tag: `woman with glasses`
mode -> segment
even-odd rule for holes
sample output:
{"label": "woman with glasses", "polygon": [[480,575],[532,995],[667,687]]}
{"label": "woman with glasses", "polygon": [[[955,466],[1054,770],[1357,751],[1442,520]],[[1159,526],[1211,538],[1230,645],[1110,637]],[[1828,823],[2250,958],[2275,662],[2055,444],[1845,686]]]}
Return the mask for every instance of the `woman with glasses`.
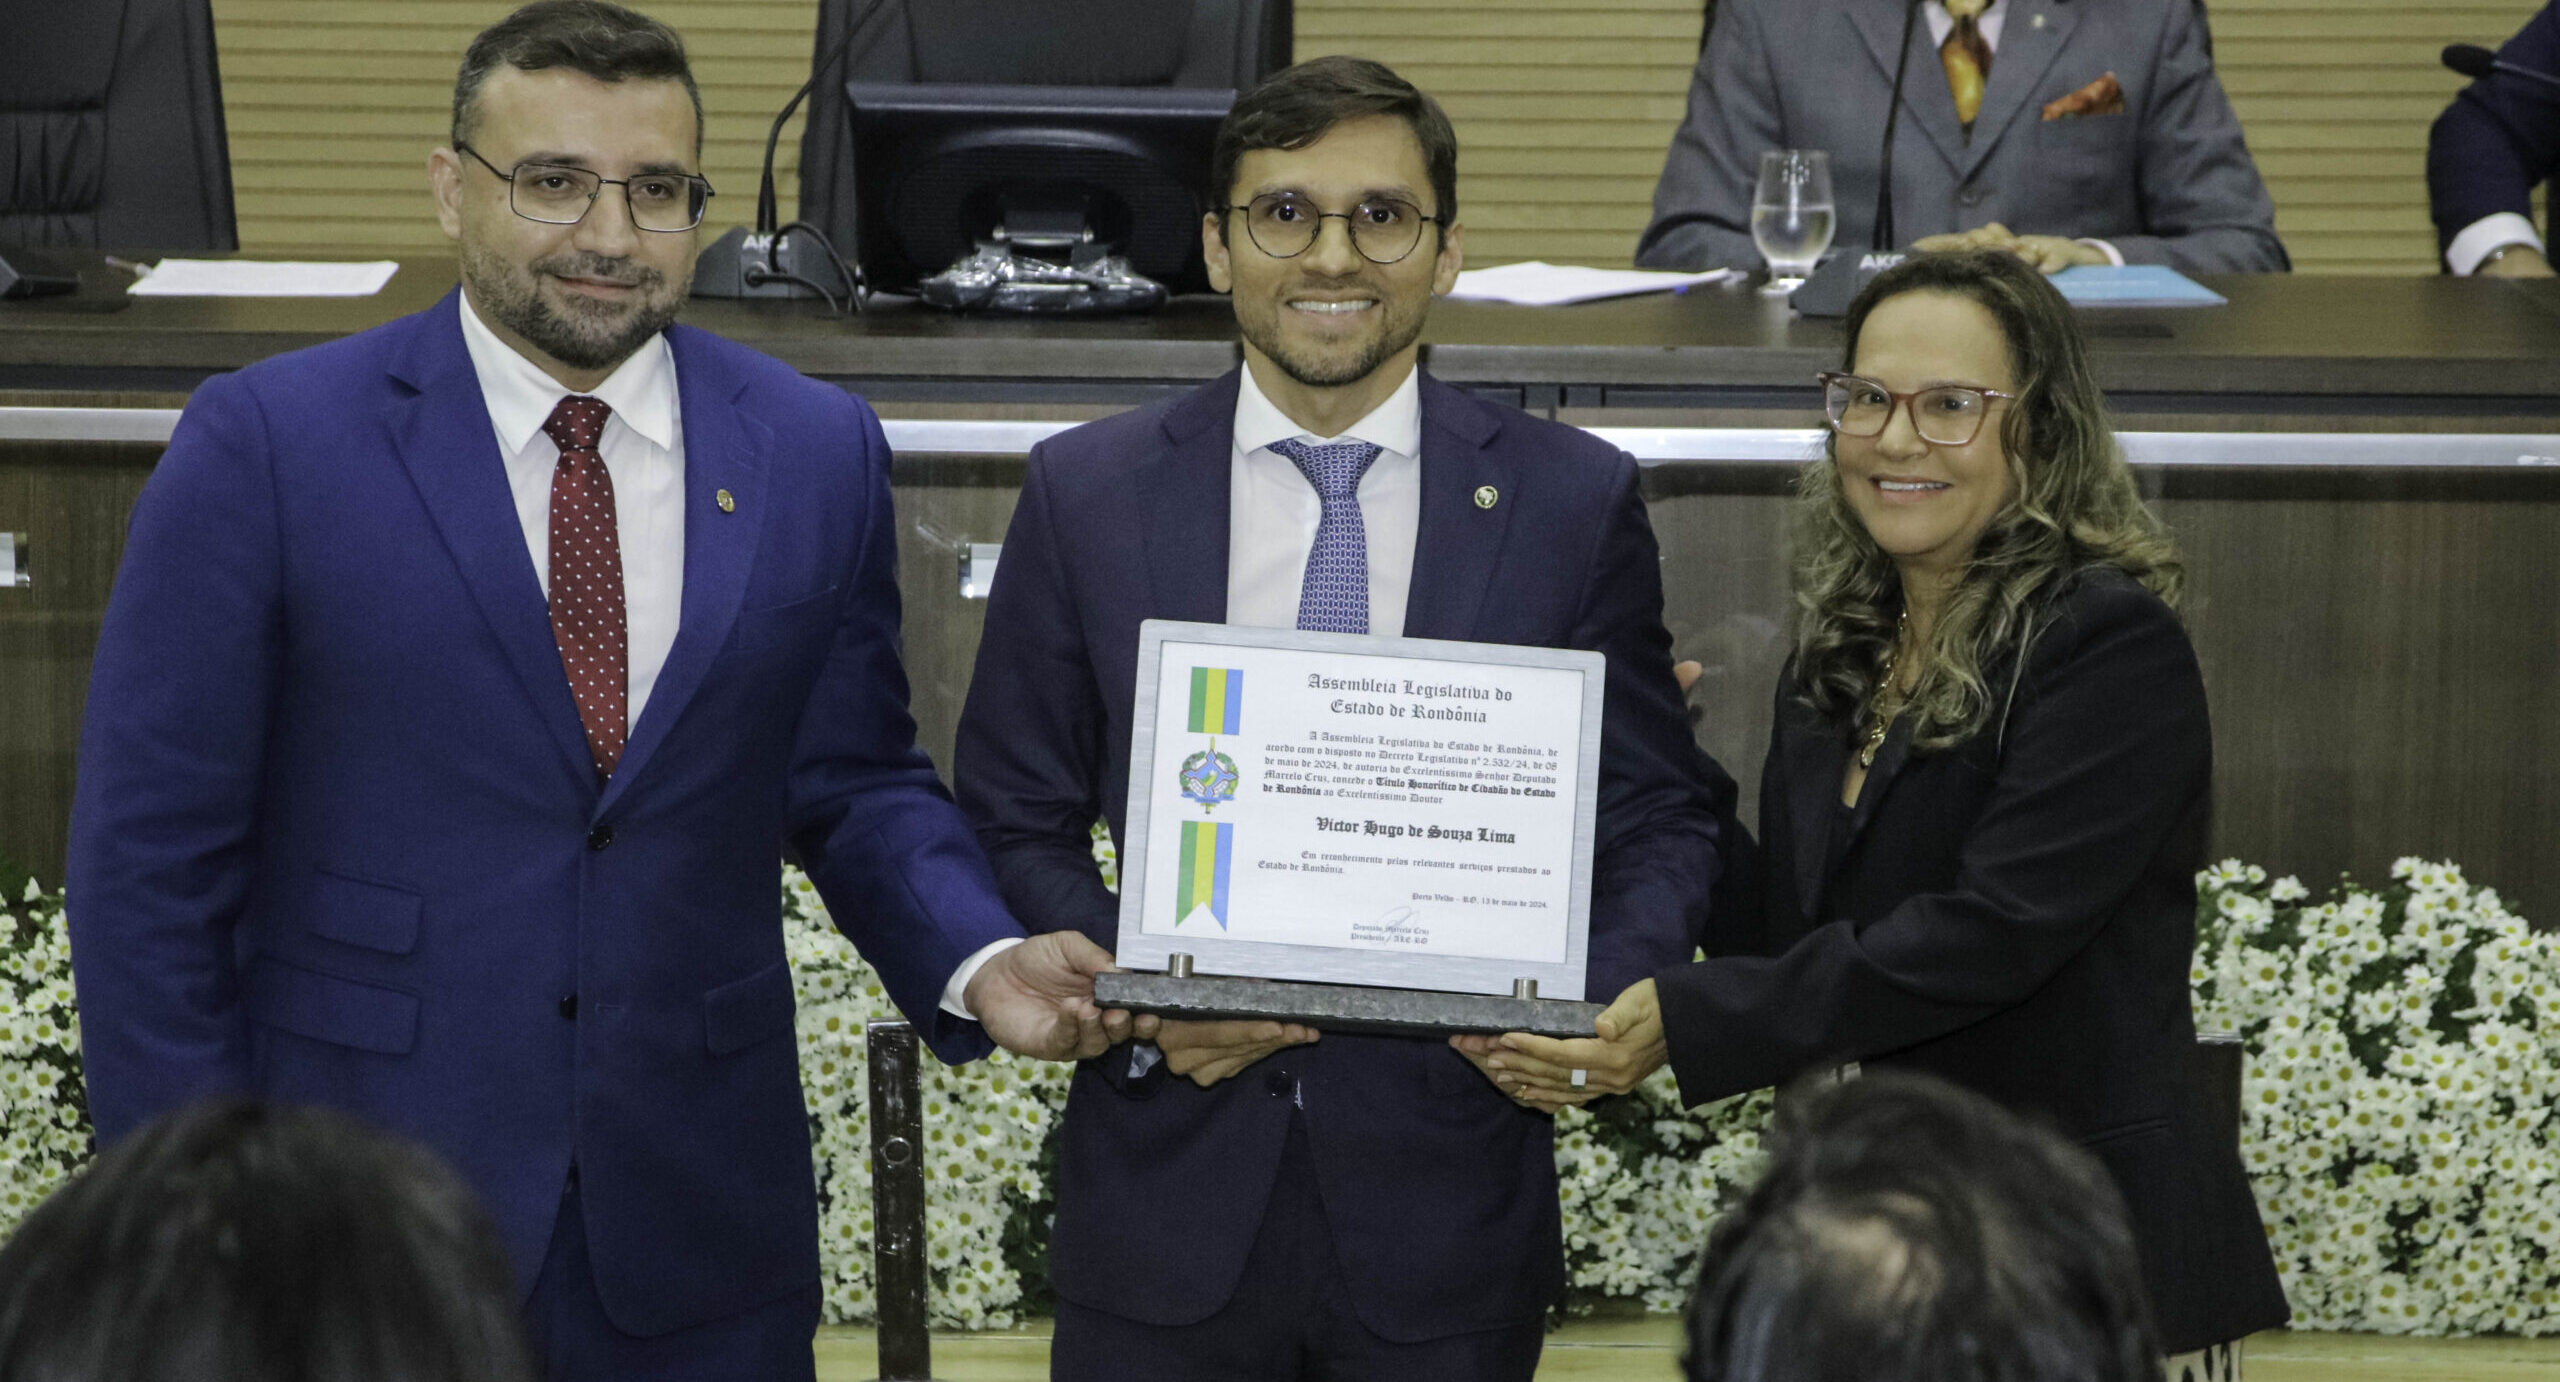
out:
{"label": "woman with glasses", "polygon": [[1707,959],[1639,981],[1609,1007],[1596,1040],[1554,1041],[1513,1033],[1496,1059],[1523,1098],[1550,1108],[1628,1089],[1668,1060],[1690,1105],[1784,1082],[1804,1070],[1864,1063],[1933,1072],[2056,1124],[2103,1160],[2129,1205],[2163,1339],[2201,1379],[2236,1373],[2236,1339],[2285,1321],[2288,1311],[2229,1127],[2212,1116],[2198,1073],[2189,992],[2196,873],[2206,860],[2211,744],[2203,682],[2176,614],[2181,563],[2119,455],[2072,311],[2040,274],[2003,252],[1919,256],[1880,276],[1849,309],[1844,367],[1820,377],[1831,442],[1804,477],[1795,520],[1795,651],[1781,675],[1761,793],[1757,907],[1710,919]]}

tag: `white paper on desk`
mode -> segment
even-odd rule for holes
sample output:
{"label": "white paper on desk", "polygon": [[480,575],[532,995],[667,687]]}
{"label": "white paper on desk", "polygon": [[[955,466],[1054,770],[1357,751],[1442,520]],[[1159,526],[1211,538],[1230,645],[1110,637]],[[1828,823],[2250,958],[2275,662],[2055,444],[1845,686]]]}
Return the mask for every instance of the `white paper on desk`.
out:
{"label": "white paper on desk", "polygon": [[379,292],[396,272],[397,262],[302,262],[184,259],[164,259],[126,290],[132,296],[348,297],[370,296]]}
{"label": "white paper on desk", "polygon": [[1674,290],[1733,277],[1737,271],[1722,269],[1694,273],[1563,266],[1531,261],[1484,269],[1462,271],[1448,297],[1463,299],[1506,302],[1528,305],[1562,305],[1622,296]]}

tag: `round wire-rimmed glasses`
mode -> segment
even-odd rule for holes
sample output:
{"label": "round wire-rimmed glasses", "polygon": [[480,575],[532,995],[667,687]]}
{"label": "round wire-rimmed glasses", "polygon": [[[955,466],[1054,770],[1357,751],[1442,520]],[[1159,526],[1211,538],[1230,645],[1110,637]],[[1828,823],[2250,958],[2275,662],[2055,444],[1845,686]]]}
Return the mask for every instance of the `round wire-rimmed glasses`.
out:
{"label": "round wire-rimmed glasses", "polygon": [[1322,212],[1312,201],[1294,192],[1268,193],[1227,209],[1245,213],[1246,230],[1253,244],[1267,256],[1279,259],[1293,258],[1311,248],[1325,219],[1344,219],[1355,250],[1375,264],[1394,264],[1409,256],[1419,244],[1424,225],[1446,226],[1445,216],[1427,215],[1407,200],[1383,197],[1364,199],[1347,212]]}
{"label": "round wire-rimmed glasses", "polygon": [[610,179],[583,167],[542,162],[521,162],[511,171],[502,171],[465,143],[454,146],[510,185],[510,207],[520,217],[543,224],[574,225],[584,219],[606,185],[622,186],[634,226],[644,231],[675,234],[694,229],[704,217],[707,200],[716,193],[703,176],[674,173],[643,173],[624,179]]}
{"label": "round wire-rimmed glasses", "polygon": [[1824,389],[1824,410],[1830,426],[1841,435],[1864,439],[1878,435],[1887,427],[1896,408],[1908,407],[1915,429],[1923,440],[1941,446],[1962,446],[1974,441],[1993,400],[2015,400],[2012,393],[1961,385],[1942,385],[1907,393],[1894,392],[1877,381],[1850,374],[1825,371],[1816,376]]}

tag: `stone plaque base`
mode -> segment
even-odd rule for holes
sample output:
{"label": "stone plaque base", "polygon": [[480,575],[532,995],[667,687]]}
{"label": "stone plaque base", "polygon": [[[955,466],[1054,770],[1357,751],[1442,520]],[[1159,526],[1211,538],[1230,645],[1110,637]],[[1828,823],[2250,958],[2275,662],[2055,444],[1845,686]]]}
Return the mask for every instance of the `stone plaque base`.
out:
{"label": "stone plaque base", "polygon": [[1212,976],[1176,977],[1159,973],[1107,973],[1095,977],[1095,1001],[1101,1006],[1188,1020],[1262,1020],[1303,1023],[1319,1030],[1405,1035],[1522,1032],[1560,1038],[1590,1037],[1603,1005],[1586,1002]]}

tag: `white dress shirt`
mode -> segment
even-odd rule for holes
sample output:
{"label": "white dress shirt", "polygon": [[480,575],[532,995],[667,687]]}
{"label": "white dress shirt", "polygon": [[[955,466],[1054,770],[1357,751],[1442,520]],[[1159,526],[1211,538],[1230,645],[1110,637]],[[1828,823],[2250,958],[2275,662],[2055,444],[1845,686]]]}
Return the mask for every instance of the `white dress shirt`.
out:
{"label": "white dress shirt", "polygon": [[[2008,8],[2007,0],[1993,0],[1976,19],[1976,26],[1986,46],[1995,55],[1994,67]],[[1942,48],[1954,28],[1955,21],[1941,0],[1930,0],[1923,8],[1923,15],[1930,31],[1932,50]],[[2122,266],[2125,262],[2121,253],[2111,242],[2095,237],[2077,237],[2077,242],[2100,250],[2114,266]]]}
{"label": "white dress shirt", "polygon": [[[1986,44],[1996,55],[2008,8],[2006,0],[1993,0],[1976,19],[1977,29]],[[1932,49],[1942,48],[1953,29],[1955,21],[1942,0],[1930,0],[1923,8],[1923,15],[1930,29]]]}
{"label": "white dress shirt", "polygon": [[1381,448],[1357,488],[1367,551],[1370,634],[1402,634],[1417,538],[1421,495],[1418,370],[1411,370],[1388,399],[1336,437],[1317,438],[1284,415],[1259,388],[1250,363],[1242,371],[1232,428],[1227,623],[1254,627],[1295,628],[1305,571],[1322,513],[1317,490],[1291,460],[1271,449],[1273,443],[1295,438],[1322,445],[1357,439]]}
{"label": "white dress shirt", "polygon": [[[677,381],[672,354],[662,333],[653,336],[588,394],[612,408],[598,446],[612,482],[624,583],[628,674],[626,731],[637,722],[674,641],[681,617],[684,557],[684,448]],[[560,450],[541,428],[559,402],[572,392],[494,334],[464,294],[460,314],[464,339],[496,437],[535,573],[548,599],[548,534],[551,484]],[[995,941],[964,961],[947,983],[940,1005],[957,1017],[975,1019],[962,1000],[969,982],[990,957],[1021,940]]]}
{"label": "white dress shirt", "polygon": [[2475,274],[2490,254],[2504,246],[2523,245],[2539,253],[2545,252],[2545,244],[2530,218],[2513,212],[2497,212],[2475,221],[2456,234],[2445,251],[2446,266],[2456,276]]}
{"label": "white dress shirt", "polygon": [[[653,336],[588,394],[612,408],[598,446],[612,483],[624,587],[628,668],[626,733],[638,720],[675,639],[680,620],[684,556],[684,448],[672,355],[662,334]],[[548,535],[551,487],[560,449],[541,429],[559,402],[572,392],[507,344],[482,321],[465,293],[460,314],[466,344],[493,427],[537,580],[548,597]]]}

